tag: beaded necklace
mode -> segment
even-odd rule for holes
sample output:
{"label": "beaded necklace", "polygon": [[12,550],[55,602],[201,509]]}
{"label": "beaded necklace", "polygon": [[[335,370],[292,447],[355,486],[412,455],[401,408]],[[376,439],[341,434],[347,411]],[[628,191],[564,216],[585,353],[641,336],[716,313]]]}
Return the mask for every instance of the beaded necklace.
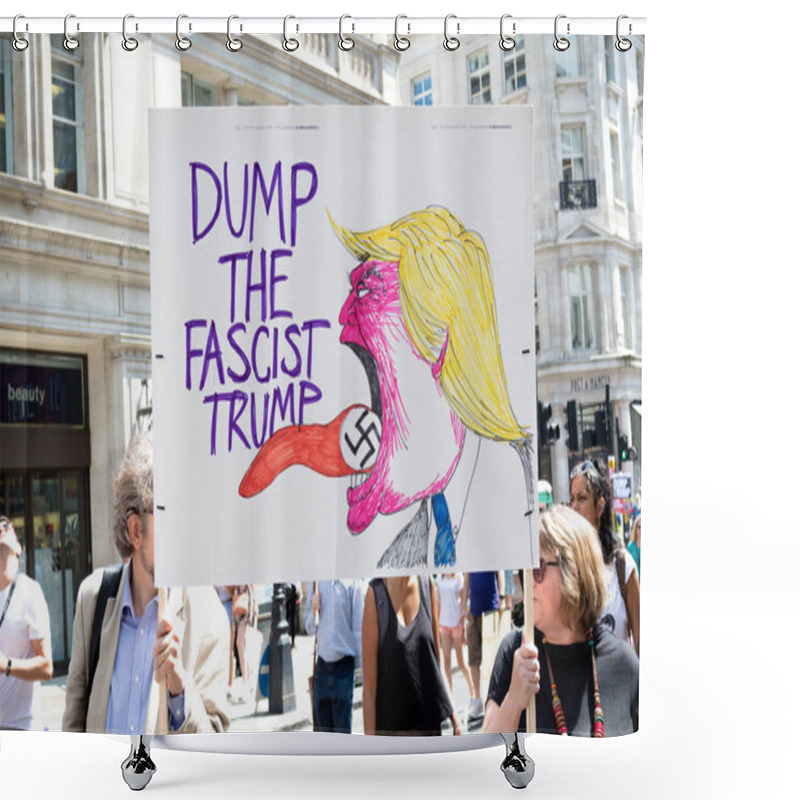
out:
{"label": "beaded necklace", "polygon": [[[590,649],[592,660],[594,687],[593,695],[594,711],[593,738],[604,738],[604,720],[603,711],[601,706],[593,637],[591,629],[586,632]],[[544,637],[543,641],[550,679],[550,684],[554,717],[559,735],[569,735],[562,703],[558,695],[553,671],[547,647],[547,639]]]}

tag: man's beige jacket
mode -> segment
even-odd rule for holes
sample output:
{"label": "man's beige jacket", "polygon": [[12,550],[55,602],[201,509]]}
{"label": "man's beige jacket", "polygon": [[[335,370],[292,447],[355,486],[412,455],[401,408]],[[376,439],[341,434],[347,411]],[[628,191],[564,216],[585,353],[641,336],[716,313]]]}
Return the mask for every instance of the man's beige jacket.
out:
{"label": "man's beige jacket", "polygon": [[[229,663],[230,629],[226,613],[215,591],[210,586],[170,589],[167,604],[167,614],[179,638],[185,677],[184,709],[186,718],[178,733],[218,732],[228,729],[229,721],[225,708]],[[115,598],[110,598],[106,606],[101,632],[99,657],[88,705],[88,711],[84,712],[94,613],[104,569],[97,569],[83,581],[79,589],[74,620],[72,648],[62,726],[63,731],[105,732],[108,701],[119,636],[125,582],[129,580],[130,564],[124,566],[120,587]],[[159,685],[153,680],[144,732],[135,730],[136,734],[161,734],[169,731],[156,730],[159,717]]]}

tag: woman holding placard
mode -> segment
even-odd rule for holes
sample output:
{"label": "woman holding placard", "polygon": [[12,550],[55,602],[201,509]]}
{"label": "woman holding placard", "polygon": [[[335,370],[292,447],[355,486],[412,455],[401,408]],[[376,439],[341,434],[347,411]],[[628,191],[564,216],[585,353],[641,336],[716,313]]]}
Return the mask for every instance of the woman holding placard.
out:
{"label": "woman holding placard", "polygon": [[605,602],[604,572],[602,554],[594,529],[581,517],[565,506],[557,506],[541,515],[539,525],[540,566],[533,570],[533,610],[535,627],[533,644],[523,643],[521,630],[508,634],[498,650],[489,685],[483,732],[526,731],[526,709],[532,697],[536,694],[536,731],[601,738],[635,732],[638,727],[638,659],[630,647],[596,622]]}

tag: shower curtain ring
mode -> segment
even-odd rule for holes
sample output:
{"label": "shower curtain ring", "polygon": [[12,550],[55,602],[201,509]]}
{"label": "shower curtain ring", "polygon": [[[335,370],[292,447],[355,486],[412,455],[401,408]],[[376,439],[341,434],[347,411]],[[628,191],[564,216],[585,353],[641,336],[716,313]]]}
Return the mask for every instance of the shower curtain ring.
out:
{"label": "shower curtain ring", "polygon": [[[411,45],[410,39],[404,36],[399,36],[399,21],[402,19],[407,19],[407,15],[398,15],[395,19],[395,31],[394,46],[396,50],[403,52],[409,49]],[[410,33],[410,24],[407,22],[407,33]]]}
{"label": "shower curtain ring", "polygon": [[[343,51],[349,51],[353,49],[355,45],[355,41],[350,37],[346,37],[343,32],[343,24],[345,19],[353,19],[350,15],[345,14],[340,17],[339,24],[339,36],[338,47]],[[354,30],[354,24],[351,29]]]}
{"label": "shower curtain ring", "polygon": [[[138,40],[134,37],[129,36],[127,32],[127,24],[129,19],[134,19],[134,15],[128,14],[123,17],[122,28],[122,40],[121,44],[122,48],[128,52],[131,52],[137,49],[139,44]],[[138,30],[138,25],[136,27]]]}
{"label": "shower curtain ring", "polygon": [[512,35],[510,36],[505,35],[504,29],[505,21],[512,18],[512,14],[504,14],[500,20],[500,38],[499,45],[502,50],[509,51],[515,48],[516,44],[516,40],[513,34],[516,34],[516,24],[512,21]]}
{"label": "shower curtain ring", "polygon": [[[80,45],[79,40],[71,35],[68,29],[69,21],[76,18],[76,14],[67,14],[64,19],[64,35],[63,46],[65,50],[71,52],[77,49]],[[76,31],[79,30],[79,24],[76,24]]]}
{"label": "shower curtain ring", "polygon": [[[569,48],[570,44],[569,40],[563,37],[560,37],[558,29],[560,20],[568,18],[564,14],[560,14],[555,17],[554,28],[554,33],[555,39],[553,45],[555,49],[561,52],[565,51]],[[570,23],[567,21],[566,30],[568,36],[570,33]]]}
{"label": "shower curtain ring", "polygon": [[[237,52],[242,49],[243,43],[241,39],[233,37],[231,30],[231,24],[233,20],[237,20],[240,18],[234,14],[228,17],[227,26],[227,38],[226,47],[231,52]],[[240,30],[241,32],[241,25]]]}
{"label": "shower curtain ring", "polygon": [[[444,48],[451,52],[457,50],[460,46],[460,40],[455,36],[449,36],[449,21],[456,18],[456,14],[449,14],[445,17],[444,24],[444,40],[443,44]],[[460,33],[460,24],[457,20],[456,25],[456,33]]]}
{"label": "shower curtain ring", "polygon": [[294,52],[299,48],[300,44],[298,39],[291,37],[289,37],[288,32],[289,21],[297,18],[288,14],[284,19],[283,28],[283,41],[282,45],[284,50],[288,52]]}
{"label": "shower curtain ring", "polygon": [[[12,45],[15,50],[19,52],[25,51],[29,45],[29,41],[25,38],[19,35],[17,28],[18,20],[25,19],[24,15],[19,14],[13,17],[13,40]],[[27,32],[27,22],[24,26]]]}
{"label": "shower curtain ring", "polygon": [[[176,38],[175,45],[178,50],[184,52],[190,49],[193,44],[189,38],[182,36],[180,29],[181,20],[189,18],[187,14],[179,14],[176,19]],[[189,32],[191,32],[191,23],[189,23]]]}
{"label": "shower curtain ring", "polygon": [[[631,49],[632,43],[630,39],[621,37],[620,30],[621,32],[621,21],[624,19],[630,19],[625,15],[621,15],[617,18],[616,27],[616,39],[615,46],[618,51],[622,52],[626,52]],[[632,27],[629,21],[628,26],[628,34],[632,32]]]}

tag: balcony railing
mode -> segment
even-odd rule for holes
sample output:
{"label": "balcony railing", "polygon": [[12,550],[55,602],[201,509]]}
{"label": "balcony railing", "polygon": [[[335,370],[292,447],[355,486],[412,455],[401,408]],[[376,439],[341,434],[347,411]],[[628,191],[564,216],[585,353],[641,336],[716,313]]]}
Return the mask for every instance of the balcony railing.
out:
{"label": "balcony railing", "polygon": [[573,209],[595,208],[597,205],[596,182],[594,179],[579,181],[561,181],[559,185],[560,195],[560,210]]}

